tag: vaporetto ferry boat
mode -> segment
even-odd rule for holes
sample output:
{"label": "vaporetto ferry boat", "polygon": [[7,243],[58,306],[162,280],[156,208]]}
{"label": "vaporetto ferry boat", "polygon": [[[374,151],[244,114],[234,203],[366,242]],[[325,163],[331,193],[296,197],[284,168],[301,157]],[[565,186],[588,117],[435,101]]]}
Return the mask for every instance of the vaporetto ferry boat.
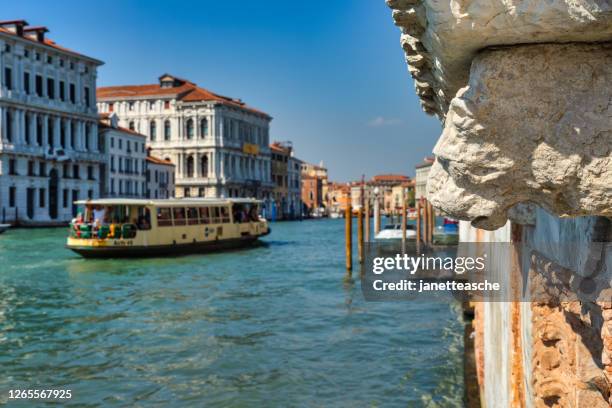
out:
{"label": "vaporetto ferry boat", "polygon": [[259,237],[267,235],[270,231],[267,221],[259,215],[261,202],[254,199],[182,199],[160,200],[134,199],[100,199],[75,202],[79,207],[78,216],[70,223],[70,235],[67,241],[67,248],[87,258],[139,257],[201,253],[243,247],[255,243]]}

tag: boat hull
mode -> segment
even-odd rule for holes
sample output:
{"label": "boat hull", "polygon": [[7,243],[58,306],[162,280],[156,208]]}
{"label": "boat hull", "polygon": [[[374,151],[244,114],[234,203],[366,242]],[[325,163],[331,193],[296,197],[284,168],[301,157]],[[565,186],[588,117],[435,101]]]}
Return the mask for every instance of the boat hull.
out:
{"label": "boat hull", "polygon": [[269,234],[270,228],[267,233],[256,236],[251,235],[233,239],[225,239],[212,241],[189,243],[166,245],[130,246],[103,246],[99,247],[89,246],[79,246],[71,245],[66,248],[86,258],[136,258],[155,257],[178,256],[196,254],[202,254],[262,245],[264,244],[258,238]]}

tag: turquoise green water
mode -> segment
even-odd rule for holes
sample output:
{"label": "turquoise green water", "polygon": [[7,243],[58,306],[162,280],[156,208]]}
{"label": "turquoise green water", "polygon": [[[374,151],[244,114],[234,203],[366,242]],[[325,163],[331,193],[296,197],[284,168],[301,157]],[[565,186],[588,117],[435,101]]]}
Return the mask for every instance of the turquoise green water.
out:
{"label": "turquoise green water", "polygon": [[459,307],[451,302],[364,302],[357,278],[345,279],[343,244],[343,219],[272,224],[273,232],[264,239],[267,245],[247,250],[200,256],[138,260],[84,260],[64,249],[64,229],[12,230],[0,237],[0,404],[8,401],[8,389],[60,388],[73,390],[69,404],[87,406],[328,407],[449,407],[460,406],[463,393],[462,356],[463,325]]}

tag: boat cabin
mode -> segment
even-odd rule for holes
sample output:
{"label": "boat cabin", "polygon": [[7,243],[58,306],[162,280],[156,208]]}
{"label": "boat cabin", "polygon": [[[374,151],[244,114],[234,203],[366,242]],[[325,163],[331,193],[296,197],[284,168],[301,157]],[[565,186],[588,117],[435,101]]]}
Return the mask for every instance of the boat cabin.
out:
{"label": "boat cabin", "polygon": [[93,246],[108,247],[125,245],[148,247],[156,246],[197,245],[223,240],[242,240],[256,238],[269,232],[266,220],[260,216],[261,203],[253,199],[189,199],[155,200],[102,199],[98,200],[77,201],[78,215],[72,220],[68,248]]}

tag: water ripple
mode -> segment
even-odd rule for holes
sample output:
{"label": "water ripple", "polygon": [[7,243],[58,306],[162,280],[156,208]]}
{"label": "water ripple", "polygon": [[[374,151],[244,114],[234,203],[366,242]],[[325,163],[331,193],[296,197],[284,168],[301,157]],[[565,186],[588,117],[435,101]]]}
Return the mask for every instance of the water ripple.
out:
{"label": "water ripple", "polygon": [[412,302],[370,303],[363,301],[358,277],[346,278],[343,268],[343,220],[328,220],[296,223],[277,223],[263,245],[247,250],[201,256],[136,260],[83,260],[63,248],[64,229],[12,230],[0,237],[0,368],[0,403],[6,403],[8,388],[71,388],[75,398],[64,403],[74,406],[185,406],[236,407],[255,406],[372,407],[461,407],[462,387],[462,345],[463,327],[456,304]]}

